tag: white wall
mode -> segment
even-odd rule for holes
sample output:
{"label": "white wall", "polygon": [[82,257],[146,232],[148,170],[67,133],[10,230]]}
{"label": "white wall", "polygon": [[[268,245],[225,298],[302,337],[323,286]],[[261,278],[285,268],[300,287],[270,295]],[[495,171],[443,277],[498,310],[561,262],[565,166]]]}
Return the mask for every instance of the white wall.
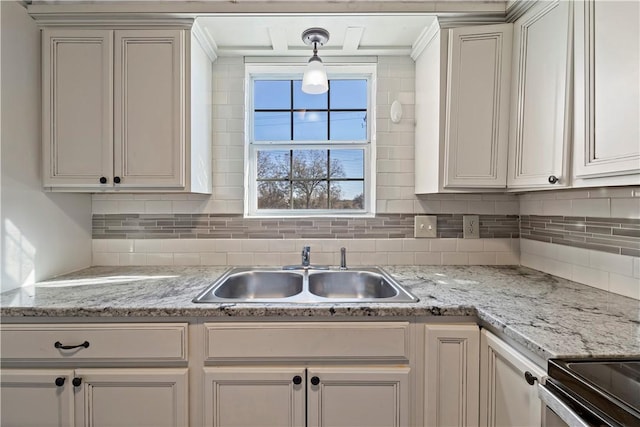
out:
{"label": "white wall", "polygon": [[91,265],[91,195],[44,193],[41,188],[41,115],[40,72],[40,31],[21,5],[12,1],[0,1],[0,42],[1,48],[0,85],[2,89],[0,114],[1,162],[0,172],[1,198],[0,209],[1,231],[1,290],[5,291],[56,275],[82,268]]}

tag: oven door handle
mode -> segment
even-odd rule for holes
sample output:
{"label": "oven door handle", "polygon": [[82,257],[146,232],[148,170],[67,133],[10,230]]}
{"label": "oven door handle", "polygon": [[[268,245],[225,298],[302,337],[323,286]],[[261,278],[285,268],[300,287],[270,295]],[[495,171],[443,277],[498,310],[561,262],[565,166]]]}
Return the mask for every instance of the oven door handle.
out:
{"label": "oven door handle", "polygon": [[590,425],[586,422],[571,408],[543,384],[538,384],[538,395],[543,403],[557,414],[561,419],[571,427],[590,427]]}

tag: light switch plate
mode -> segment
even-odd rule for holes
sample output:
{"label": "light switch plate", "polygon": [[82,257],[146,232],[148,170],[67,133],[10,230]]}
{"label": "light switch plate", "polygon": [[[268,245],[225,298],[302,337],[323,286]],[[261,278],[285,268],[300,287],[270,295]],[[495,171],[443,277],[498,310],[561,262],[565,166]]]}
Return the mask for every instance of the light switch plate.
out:
{"label": "light switch plate", "polygon": [[415,216],[414,231],[414,237],[419,238],[437,238],[437,216],[434,215],[430,216],[419,215]]}
{"label": "light switch plate", "polygon": [[475,238],[475,239],[479,238],[479,215],[463,215],[463,238],[467,239],[468,238]]}

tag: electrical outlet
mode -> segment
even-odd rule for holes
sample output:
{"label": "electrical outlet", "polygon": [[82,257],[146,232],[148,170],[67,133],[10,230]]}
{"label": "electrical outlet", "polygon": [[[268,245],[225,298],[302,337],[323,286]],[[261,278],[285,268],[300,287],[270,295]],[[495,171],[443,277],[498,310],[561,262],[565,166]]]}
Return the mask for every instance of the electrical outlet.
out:
{"label": "electrical outlet", "polygon": [[470,238],[479,238],[479,215],[463,215],[463,236],[465,239]]}
{"label": "electrical outlet", "polygon": [[427,216],[419,215],[415,216],[414,231],[414,237],[419,238],[437,238],[437,216]]}

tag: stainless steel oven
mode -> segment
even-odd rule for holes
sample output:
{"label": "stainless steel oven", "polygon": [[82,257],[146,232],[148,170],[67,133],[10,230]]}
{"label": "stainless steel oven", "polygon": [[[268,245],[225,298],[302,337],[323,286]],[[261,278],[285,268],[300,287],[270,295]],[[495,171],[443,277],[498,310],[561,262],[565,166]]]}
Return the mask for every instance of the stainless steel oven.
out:
{"label": "stainless steel oven", "polygon": [[605,426],[610,427],[640,427],[640,358],[628,359],[591,359],[551,359],[548,363],[548,376],[544,384],[539,384],[539,396],[546,406],[545,417],[545,426],[552,427],[566,425],[573,427]]}

